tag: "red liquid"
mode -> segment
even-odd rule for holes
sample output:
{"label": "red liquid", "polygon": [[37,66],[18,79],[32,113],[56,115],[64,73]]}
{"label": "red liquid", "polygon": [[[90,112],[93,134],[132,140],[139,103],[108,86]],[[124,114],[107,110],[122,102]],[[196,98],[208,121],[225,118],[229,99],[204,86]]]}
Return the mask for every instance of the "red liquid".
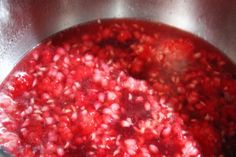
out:
{"label": "red liquid", "polygon": [[48,39],[30,52],[15,68],[1,86],[0,101],[0,117],[1,121],[0,130],[0,145],[7,151],[16,156],[30,156],[54,157],[58,156],[77,157],[89,156],[94,157],[129,157],[134,156],[143,157],[158,156],[183,157],[220,156],[234,156],[236,145],[236,79],[236,67],[217,50],[205,42],[189,34],[167,26],[153,23],[121,19],[123,20],[105,20],[101,22],[94,22],[81,25],[59,33]]}

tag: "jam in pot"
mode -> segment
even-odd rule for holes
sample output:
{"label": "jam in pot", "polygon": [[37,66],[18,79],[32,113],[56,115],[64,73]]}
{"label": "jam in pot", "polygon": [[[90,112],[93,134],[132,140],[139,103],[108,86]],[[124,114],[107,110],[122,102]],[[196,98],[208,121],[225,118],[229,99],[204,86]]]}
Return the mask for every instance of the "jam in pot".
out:
{"label": "jam in pot", "polygon": [[77,26],[52,36],[32,50],[28,54],[14,69],[0,87],[0,146],[6,151],[16,157],[56,157],[60,156],[71,157],[187,157],[212,157],[235,156],[236,143],[236,69],[234,64],[215,48],[204,41],[187,33],[165,25],[143,21],[123,19],[113,19],[109,20],[101,20]]}

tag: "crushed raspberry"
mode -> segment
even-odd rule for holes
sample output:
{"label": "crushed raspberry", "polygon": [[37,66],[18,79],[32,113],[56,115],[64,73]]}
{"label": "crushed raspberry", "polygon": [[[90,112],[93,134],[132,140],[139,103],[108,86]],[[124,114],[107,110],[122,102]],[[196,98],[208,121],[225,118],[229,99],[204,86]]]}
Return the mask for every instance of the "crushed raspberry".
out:
{"label": "crushed raspberry", "polygon": [[19,63],[8,77],[2,84],[0,90],[0,146],[4,151],[17,157],[57,157],[61,156],[70,157],[186,157],[201,157],[205,156],[220,157],[226,156],[230,157],[235,155],[236,138],[236,66],[217,50],[203,41],[182,31],[163,25],[127,19],[116,20],[112,19],[89,23],[75,27],[55,35],[35,48]]}

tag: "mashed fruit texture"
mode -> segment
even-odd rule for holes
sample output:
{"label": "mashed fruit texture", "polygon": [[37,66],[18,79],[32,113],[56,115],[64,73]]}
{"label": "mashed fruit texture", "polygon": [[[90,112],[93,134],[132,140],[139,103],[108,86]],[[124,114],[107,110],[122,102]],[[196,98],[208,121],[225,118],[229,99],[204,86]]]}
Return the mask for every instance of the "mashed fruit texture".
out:
{"label": "mashed fruit texture", "polygon": [[188,34],[167,26],[152,23],[129,20],[101,20],[75,27],[66,31],[58,33],[35,48],[19,63],[1,86],[0,91],[0,145],[2,149],[16,157],[113,157],[213,157],[234,156],[236,147],[236,69],[234,64],[232,63],[217,50],[201,40]]}

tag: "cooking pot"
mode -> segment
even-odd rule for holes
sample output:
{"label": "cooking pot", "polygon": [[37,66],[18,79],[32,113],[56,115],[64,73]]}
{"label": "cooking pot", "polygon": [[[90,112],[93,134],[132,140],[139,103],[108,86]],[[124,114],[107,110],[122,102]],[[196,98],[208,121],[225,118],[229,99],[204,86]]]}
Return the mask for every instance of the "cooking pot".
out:
{"label": "cooking pot", "polygon": [[232,0],[95,0],[59,0],[55,1],[29,0],[1,0],[0,3],[0,84],[6,76],[7,76],[14,66],[24,55],[27,51],[31,49],[44,39],[49,36],[57,32],[77,24],[100,18],[112,18],[129,17],[161,22],[190,32],[208,41],[221,50],[234,62],[236,62],[236,1]]}
{"label": "cooking pot", "polygon": [[[57,32],[77,24],[101,18],[115,18],[126,17],[161,22],[184,30],[192,33],[208,41],[223,52],[236,64],[236,1],[232,0],[148,0],[70,0],[44,1],[40,0],[0,0],[0,84],[12,69],[17,62],[31,49],[47,37]],[[6,156],[0,151],[0,156]]]}

